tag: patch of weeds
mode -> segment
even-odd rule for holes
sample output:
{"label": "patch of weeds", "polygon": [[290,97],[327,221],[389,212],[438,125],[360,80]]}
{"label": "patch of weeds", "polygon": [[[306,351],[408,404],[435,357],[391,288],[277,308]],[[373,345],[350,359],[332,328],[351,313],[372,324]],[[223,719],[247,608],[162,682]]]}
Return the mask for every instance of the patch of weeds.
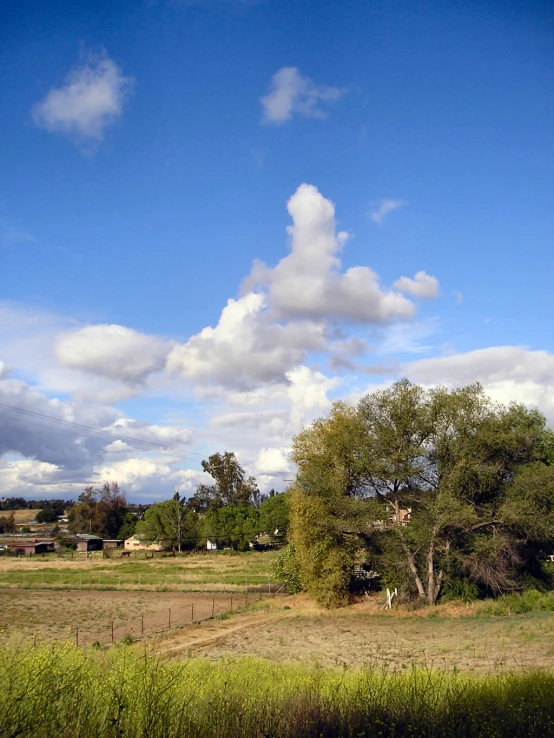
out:
{"label": "patch of weeds", "polygon": [[122,644],[126,646],[129,646],[133,644],[134,640],[130,634],[127,634],[122,640]]}

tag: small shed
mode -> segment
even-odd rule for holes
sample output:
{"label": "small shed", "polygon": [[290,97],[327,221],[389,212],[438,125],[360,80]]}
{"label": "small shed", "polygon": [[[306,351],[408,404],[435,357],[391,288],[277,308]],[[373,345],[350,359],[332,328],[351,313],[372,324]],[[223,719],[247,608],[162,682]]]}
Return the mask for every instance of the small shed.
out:
{"label": "small shed", "polygon": [[79,536],[76,540],[76,550],[81,551],[87,552],[89,551],[102,550],[103,546],[103,540],[95,536]]}
{"label": "small shed", "polygon": [[118,548],[123,547],[124,543],[124,541],[120,539],[103,539],[103,547],[104,549],[113,548]]}
{"label": "small shed", "polygon": [[209,550],[218,550],[219,546],[217,542],[217,541],[206,540],[206,549]]}

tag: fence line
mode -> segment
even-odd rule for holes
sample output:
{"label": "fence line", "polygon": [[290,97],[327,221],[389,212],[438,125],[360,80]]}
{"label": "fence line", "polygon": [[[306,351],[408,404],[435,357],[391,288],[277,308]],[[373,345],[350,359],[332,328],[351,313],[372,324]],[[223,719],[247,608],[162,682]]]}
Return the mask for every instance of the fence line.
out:
{"label": "fence line", "polygon": [[[76,645],[85,645],[95,643],[102,645],[110,645],[124,640],[128,637],[134,641],[179,630],[188,625],[197,624],[218,618],[229,613],[238,612],[248,605],[248,596],[245,592],[238,601],[236,596],[230,595],[229,600],[219,601],[214,598],[205,605],[193,602],[190,603],[190,614],[185,602],[180,613],[176,613],[175,608],[168,608],[166,626],[148,629],[144,613],[134,617],[125,619],[123,623],[119,620],[110,620],[103,629],[89,629],[85,631],[82,626],[74,626],[72,632]],[[260,592],[259,599],[265,599]]]}
{"label": "fence line", "polygon": [[28,589],[45,590],[66,589],[89,590],[140,591],[221,592],[266,592],[272,595],[281,584],[271,580],[270,575],[246,575],[242,584],[243,575],[234,575],[230,581],[223,575],[223,581],[218,581],[216,577],[203,576],[195,579],[189,575],[121,574],[82,572],[60,572],[62,573],[11,571],[5,570],[3,579],[0,574],[0,587],[7,589]]}
{"label": "fence line", "polygon": [[[121,618],[106,617],[102,626],[86,624],[82,622],[68,627],[65,636],[79,646],[95,644],[99,646],[107,646],[130,639],[129,642],[177,631],[188,625],[196,624],[220,618],[225,620],[229,613],[239,612],[255,602],[268,599],[269,594],[260,592],[252,596],[252,593],[231,594],[226,598],[219,597],[205,598],[201,601],[184,601],[179,608],[168,607],[165,623],[161,624],[160,612],[146,613],[142,612],[131,617]],[[158,622],[150,627],[148,620]],[[10,634],[6,632],[4,638]]]}

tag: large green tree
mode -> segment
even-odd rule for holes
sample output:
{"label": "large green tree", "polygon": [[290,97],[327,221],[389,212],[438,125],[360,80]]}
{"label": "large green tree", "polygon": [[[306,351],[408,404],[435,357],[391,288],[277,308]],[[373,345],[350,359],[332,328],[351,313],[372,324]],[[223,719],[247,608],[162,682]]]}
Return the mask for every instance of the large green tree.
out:
{"label": "large green tree", "polygon": [[194,496],[189,499],[188,506],[197,512],[205,512],[209,509],[221,507],[227,505],[259,505],[260,494],[254,477],[247,477],[245,471],[238,461],[234,453],[226,451],[222,454],[218,453],[211,455],[208,459],[201,462],[203,470],[208,472],[215,481],[212,485],[201,484],[197,486]]}
{"label": "large green tree", "polygon": [[542,561],[554,544],[554,439],[541,414],[516,404],[506,407],[494,404],[477,384],[451,391],[441,388],[426,390],[403,379],[388,389],[364,397],[356,407],[338,403],[327,418],[318,421],[295,437],[292,454],[299,470],[292,501],[292,538],[304,587],[330,605],[346,601],[351,570],[363,558],[380,571],[385,581],[414,589],[425,600],[434,605],[448,579],[467,578],[484,591],[498,593],[519,587],[526,577],[542,577]]}
{"label": "large green tree", "polygon": [[117,482],[111,483],[106,482],[100,489],[89,487],[79,496],[77,504],[72,507],[69,516],[69,526],[71,531],[75,533],[86,533],[114,539],[119,532],[128,510],[125,495],[121,490]]}
{"label": "large green tree", "polygon": [[183,548],[195,548],[200,538],[198,514],[186,507],[185,501],[176,490],[172,499],[154,505],[145,512],[144,519],[136,524],[136,533],[143,536],[149,540],[168,540],[181,552]]}
{"label": "large green tree", "polygon": [[256,536],[259,526],[259,515],[258,510],[250,505],[228,505],[209,509],[203,520],[203,528],[205,537],[222,545],[227,546],[235,550],[248,550],[250,541]]}
{"label": "large green tree", "polygon": [[259,508],[259,529],[261,533],[277,534],[283,536],[287,534],[290,520],[290,495],[287,493],[275,493],[273,492],[262,502]]}

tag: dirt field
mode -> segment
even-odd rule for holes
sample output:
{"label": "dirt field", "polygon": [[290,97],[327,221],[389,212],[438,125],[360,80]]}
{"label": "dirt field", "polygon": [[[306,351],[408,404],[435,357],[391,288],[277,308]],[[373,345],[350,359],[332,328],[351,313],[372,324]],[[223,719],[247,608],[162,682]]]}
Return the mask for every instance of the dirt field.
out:
{"label": "dirt field", "polygon": [[[7,638],[19,633],[75,640],[78,627],[80,646],[96,641],[109,646],[113,621],[115,643],[128,634],[139,640],[143,634],[148,642],[169,656],[198,655],[213,659],[253,656],[278,662],[305,662],[328,667],[357,667],[365,665],[389,669],[405,669],[415,664],[476,672],[486,672],[501,669],[554,668],[554,613],[546,611],[504,616],[479,615],[479,604],[468,607],[454,603],[438,606],[433,612],[426,608],[414,611],[402,610],[384,613],[378,596],[337,611],[323,611],[303,596],[267,598],[257,602],[258,595],[251,595],[247,608],[244,593],[194,593],[135,591],[37,591],[9,589],[0,591],[0,637]],[[212,610],[216,618],[193,624],[191,620],[210,618]],[[233,596],[233,614],[229,613]]]}
{"label": "dirt field", "polygon": [[28,592],[12,590],[0,590],[0,635],[4,638],[20,634],[68,639],[75,641],[78,627],[79,645],[98,641],[103,644],[111,643],[112,621],[114,630],[114,641],[122,640],[128,633],[134,637],[158,633],[170,627],[176,628],[191,624],[193,616],[195,621],[215,615],[243,606],[246,598],[234,596],[232,604],[230,595],[216,594],[208,596],[194,593],[181,594],[172,592],[120,592],[102,591]]}
{"label": "dirt field", "polygon": [[334,613],[312,612],[312,608],[299,598],[276,599],[270,603],[263,603],[256,617],[252,612],[238,615],[225,622],[213,621],[190,633],[186,630],[164,637],[164,647],[169,654],[190,653],[216,659],[243,656],[254,656],[278,662],[306,662],[325,666],[352,667],[371,665],[377,668],[402,669],[417,665],[476,672],[486,672],[499,669],[518,670],[534,667],[550,669],[554,667],[554,613],[541,612],[501,617],[463,617],[458,613],[430,618],[427,611],[414,615],[376,614],[374,610],[358,605]]}

